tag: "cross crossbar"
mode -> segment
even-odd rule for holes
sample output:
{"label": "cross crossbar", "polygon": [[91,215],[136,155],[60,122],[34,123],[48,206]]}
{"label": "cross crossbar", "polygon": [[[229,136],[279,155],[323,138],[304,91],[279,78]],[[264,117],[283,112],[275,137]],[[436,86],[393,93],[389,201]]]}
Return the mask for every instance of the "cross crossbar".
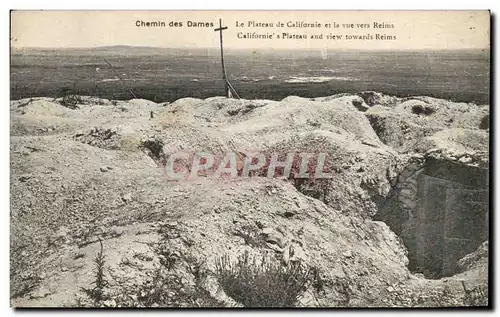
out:
{"label": "cross crossbar", "polygon": [[239,97],[236,91],[232,85],[229,82],[227,78],[224,61],[223,46],[223,39],[222,32],[223,30],[227,30],[229,28],[226,26],[222,27],[222,21],[223,20],[219,19],[219,28],[214,29],[215,32],[219,32],[220,40],[221,63],[222,71],[222,76],[224,83],[226,96],[230,97],[235,96],[239,99]]}

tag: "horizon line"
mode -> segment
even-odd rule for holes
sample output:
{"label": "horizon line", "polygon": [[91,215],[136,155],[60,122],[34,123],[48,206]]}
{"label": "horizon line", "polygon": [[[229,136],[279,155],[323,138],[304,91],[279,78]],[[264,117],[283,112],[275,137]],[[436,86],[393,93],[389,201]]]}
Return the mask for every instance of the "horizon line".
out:
{"label": "horizon line", "polygon": [[[188,50],[207,49],[221,49],[217,46],[183,47],[173,47],[153,46],[141,45],[119,44],[114,45],[86,46],[76,47],[28,46],[17,47],[10,45],[10,50],[15,49],[20,50],[24,49],[43,50],[68,50],[73,49],[77,50],[82,49],[92,49],[113,48],[117,47],[132,48],[164,49]],[[367,49],[356,48],[330,48],[326,47],[327,50],[352,51],[468,51],[490,51],[492,47],[476,48],[454,48],[450,49],[444,48],[381,48],[380,49],[374,48]],[[225,49],[242,51],[243,50],[249,50],[258,51],[267,50],[290,51],[321,50],[326,48],[278,48],[272,47],[250,48],[243,48],[225,47]]]}

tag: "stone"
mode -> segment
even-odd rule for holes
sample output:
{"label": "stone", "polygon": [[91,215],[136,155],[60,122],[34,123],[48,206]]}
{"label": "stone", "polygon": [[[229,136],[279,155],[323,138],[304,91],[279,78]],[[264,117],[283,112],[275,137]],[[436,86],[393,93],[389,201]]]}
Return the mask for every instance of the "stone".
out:
{"label": "stone", "polygon": [[24,182],[26,182],[28,180],[32,177],[30,174],[24,174],[25,175],[21,175],[19,178],[19,181]]}
{"label": "stone", "polygon": [[282,248],[275,244],[273,244],[268,242],[267,241],[266,246],[274,251],[279,253],[283,253],[285,251]]}
{"label": "stone", "polygon": [[269,235],[273,233],[274,232],[273,228],[266,227],[268,228],[263,228],[262,231],[264,235]]}
{"label": "stone", "polygon": [[131,193],[128,193],[124,195],[123,194],[122,199],[125,203],[126,202],[132,201],[133,198]]}
{"label": "stone", "polygon": [[116,307],[116,303],[114,299],[110,299],[110,300],[103,301],[104,306],[109,307]]}
{"label": "stone", "polygon": [[261,222],[263,221],[257,220],[255,222],[257,226],[259,229],[263,229],[265,227],[263,223]]}
{"label": "stone", "polygon": [[460,158],[459,161],[460,162],[466,164],[472,162],[472,158],[468,156],[464,156]]}
{"label": "stone", "polygon": [[302,247],[298,246],[295,246],[287,249],[290,249],[291,256],[290,260],[291,262],[304,261],[304,263],[308,259],[306,254]]}

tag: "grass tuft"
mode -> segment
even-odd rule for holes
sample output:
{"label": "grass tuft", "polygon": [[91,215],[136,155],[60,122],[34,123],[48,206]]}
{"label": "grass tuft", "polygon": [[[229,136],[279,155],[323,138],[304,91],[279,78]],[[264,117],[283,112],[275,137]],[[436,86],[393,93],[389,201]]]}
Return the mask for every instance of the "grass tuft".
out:
{"label": "grass tuft", "polygon": [[286,266],[281,262],[267,256],[259,257],[251,257],[247,251],[235,261],[231,260],[227,254],[217,259],[215,264],[217,277],[219,282],[226,294],[246,307],[293,307],[306,289],[310,278],[310,270],[299,261],[290,263]]}
{"label": "grass tuft", "polygon": [[106,298],[105,293],[105,289],[108,285],[108,282],[105,276],[105,256],[103,250],[103,244],[101,239],[99,237],[100,246],[100,250],[97,254],[94,260],[95,266],[95,278],[92,284],[95,285],[93,288],[82,288],[82,290],[93,302],[95,307],[99,307]]}

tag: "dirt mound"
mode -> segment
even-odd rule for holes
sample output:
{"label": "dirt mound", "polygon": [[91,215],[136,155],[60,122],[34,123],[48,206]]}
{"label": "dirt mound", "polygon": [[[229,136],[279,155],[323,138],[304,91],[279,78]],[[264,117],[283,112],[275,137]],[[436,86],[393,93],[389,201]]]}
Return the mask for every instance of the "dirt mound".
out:
{"label": "dirt mound", "polygon": [[486,241],[480,245],[477,250],[472,253],[467,255],[459,260],[458,264],[460,272],[464,272],[469,270],[473,270],[481,266],[487,269],[488,263],[488,254],[489,246],[488,241]]}
{"label": "dirt mound", "polygon": [[402,112],[410,114],[413,116],[424,117],[426,118],[430,125],[440,127],[444,129],[449,128],[455,128],[478,129],[484,116],[488,114],[489,110],[487,106],[479,106],[474,104],[460,103],[456,103],[441,99],[426,97],[414,97],[397,105],[394,109],[397,112]]}
{"label": "dirt mound", "polygon": [[[381,141],[403,153],[410,152],[418,152],[423,153],[430,149],[430,143],[435,143],[435,140],[441,138],[440,135],[448,132],[438,133],[442,130],[455,129],[449,131],[462,131],[459,129],[478,130],[482,125],[484,129],[484,119],[488,114],[489,111],[487,106],[478,106],[474,104],[454,103],[444,100],[426,97],[412,97],[396,105],[394,109],[386,107],[376,106],[367,110],[365,114],[368,118],[373,128]],[[442,146],[449,147],[454,147],[452,144]],[[477,134],[475,131],[470,133]]]}
{"label": "dirt mound", "polygon": [[148,149],[147,153],[157,162],[162,162],[161,165],[164,165],[168,156],[178,152],[192,153],[203,152],[219,155],[226,152],[236,150],[234,143],[231,139],[231,135],[225,135],[216,131],[201,127],[197,127],[193,125],[185,126],[172,126],[157,132],[144,135],[140,140],[141,148]]}
{"label": "dirt mound", "polygon": [[33,100],[22,106],[18,106],[16,110],[17,114],[25,115],[38,116],[45,116],[68,117],[73,117],[73,110],[68,108],[55,101],[42,100],[38,99],[37,100]]}
{"label": "dirt mound", "polygon": [[440,129],[438,128],[430,126],[425,120],[418,118],[413,118],[408,115],[398,115],[392,112],[385,111],[373,112],[371,108],[366,114],[372,127],[379,138],[383,143],[395,149],[401,153],[405,153],[418,151],[417,147],[424,138],[432,135]]}
{"label": "dirt mound", "polygon": [[272,145],[278,140],[286,138],[291,134],[307,131],[320,130],[343,134],[346,138],[361,140],[373,144],[382,144],[369,124],[365,116],[350,103],[336,100],[328,101],[312,101],[306,98],[294,97],[288,97],[281,101],[270,103],[264,106],[256,108],[247,114],[244,121],[238,122],[221,127],[219,131],[233,133],[250,146],[261,148]]}
{"label": "dirt mound", "polygon": [[394,109],[397,112],[404,112],[420,116],[427,116],[431,115],[437,111],[437,107],[433,104],[420,100],[415,99],[411,100],[407,100],[397,105]]}
{"label": "dirt mound", "polygon": [[300,183],[300,190],[321,200],[332,207],[345,213],[365,217],[371,217],[376,211],[376,205],[375,200],[387,195],[391,187],[391,183],[405,165],[405,158],[399,156],[389,148],[349,138],[344,135],[327,131],[313,131],[313,132],[297,134],[276,144],[268,149],[269,153],[287,153],[291,151],[299,153],[326,153],[325,167],[332,173],[332,179],[306,180]]}
{"label": "dirt mound", "polygon": [[26,115],[11,117],[10,126],[11,135],[15,136],[30,135],[50,135],[64,133],[70,133],[88,126],[86,120],[75,118],[63,118],[56,116]]}
{"label": "dirt mound", "polygon": [[487,131],[481,130],[473,130],[456,128],[454,129],[448,129],[439,131],[432,135],[425,138],[422,143],[415,147],[422,152],[432,149],[437,149],[450,151],[458,153],[471,152],[488,152],[489,148],[489,135]]}
{"label": "dirt mound", "polygon": [[439,160],[447,161],[459,164],[464,166],[479,167],[485,169],[489,168],[489,151],[478,152],[469,150],[463,151],[459,151],[452,149],[432,149],[426,152],[425,156]]}
{"label": "dirt mound", "polygon": [[11,102],[11,119],[12,135],[47,135],[67,133],[78,134],[85,130],[84,134],[91,128],[106,129],[111,127],[118,128],[124,131],[129,131],[134,133],[143,130],[149,130],[151,125],[150,118],[151,111],[155,113],[161,111],[164,106],[149,102],[137,102],[111,101],[93,97],[77,96],[81,103],[78,103],[78,107],[69,108],[62,105],[56,100],[49,98],[38,98],[26,99]]}
{"label": "dirt mound", "polygon": [[162,115],[164,117],[171,114],[188,116],[194,121],[202,123],[223,123],[240,121],[245,119],[245,115],[257,108],[265,106],[276,101],[262,100],[237,100],[220,97],[206,98],[205,100],[193,98],[182,98],[168,105]]}
{"label": "dirt mound", "polygon": [[361,97],[368,106],[372,107],[378,105],[389,107],[393,107],[400,103],[402,99],[397,97],[386,95],[382,93],[378,92],[370,91],[367,91],[363,92],[356,94]]}
{"label": "dirt mound", "polygon": [[33,97],[31,98],[25,98],[18,100],[11,100],[10,103],[10,111],[12,112],[16,112],[17,110],[22,108],[34,101],[40,101],[53,102],[55,98],[43,97]]}
{"label": "dirt mound", "polygon": [[312,100],[316,101],[320,101],[325,102],[336,100],[335,101],[344,103],[350,106],[354,106],[357,110],[362,111],[364,112],[370,108],[370,105],[367,104],[362,97],[358,96],[354,96],[349,94],[339,94],[337,95],[331,95],[333,96],[315,98]]}

